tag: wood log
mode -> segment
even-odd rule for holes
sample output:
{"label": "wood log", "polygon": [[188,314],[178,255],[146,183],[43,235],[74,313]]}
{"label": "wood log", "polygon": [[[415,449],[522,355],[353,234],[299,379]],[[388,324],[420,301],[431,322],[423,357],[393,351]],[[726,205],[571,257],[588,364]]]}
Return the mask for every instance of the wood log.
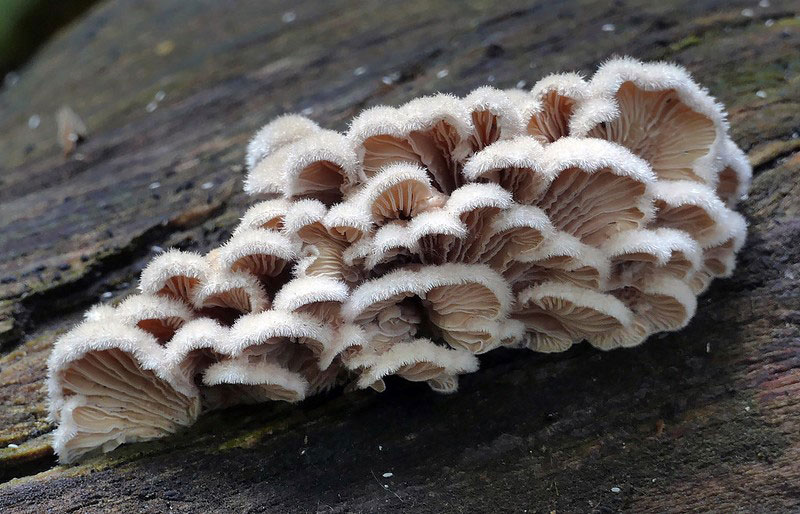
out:
{"label": "wood log", "polygon": [[[426,512],[796,511],[800,509],[800,212],[800,23],[796,3],[715,0],[527,2],[362,1],[207,2],[107,0],[56,36],[20,73],[19,83],[0,92],[0,416],[0,508],[5,512],[77,511]],[[265,404],[206,414],[194,427],[166,440],[131,445],[71,467],[55,465],[46,417],[46,360],[52,344],[93,302],[116,300],[134,291],[141,268],[160,246],[204,251],[224,240],[249,202],[241,190],[245,141],[256,128],[282,112],[303,112],[326,127],[341,129],[358,110],[377,104],[396,104],[437,90],[463,94],[478,86],[529,87],[546,73],[573,70],[588,73],[614,53],[681,63],[727,107],[735,141],[746,150],[756,172],[752,188],[742,208],[751,226],[733,278],[713,282],[689,327],[631,349],[600,352],[582,344],[561,355],[502,350],[481,358],[482,370],[462,379],[458,394],[440,397],[422,385],[390,380],[387,392],[332,393],[295,405]],[[56,139],[55,114],[65,104],[85,120],[89,138],[65,158]],[[43,121],[35,130],[26,121],[35,114]]]}

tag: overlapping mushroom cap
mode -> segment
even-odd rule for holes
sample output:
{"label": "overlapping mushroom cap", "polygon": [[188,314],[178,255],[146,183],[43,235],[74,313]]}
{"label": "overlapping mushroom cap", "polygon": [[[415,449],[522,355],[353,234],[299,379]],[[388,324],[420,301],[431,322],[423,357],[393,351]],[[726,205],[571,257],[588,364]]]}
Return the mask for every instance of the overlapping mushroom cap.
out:
{"label": "overlapping mushroom cap", "polygon": [[730,275],[747,231],[744,219],[731,209],[747,191],[752,171],[742,151],[729,139],[723,109],[678,66],[617,59],[604,64],[589,82],[575,74],[550,75],[528,92],[480,88],[462,99],[447,94],[417,99],[399,107],[373,107],[356,116],[346,134],[336,133],[298,115],[282,116],[259,130],[247,148],[245,190],[256,198],[226,244],[203,255],[172,250],[157,257],[141,274],[141,295],[90,311],[85,322],[58,340],[51,363],[51,416],[60,422],[55,447],[66,463],[96,448],[109,449],[121,443],[161,436],[193,422],[200,410],[271,400],[296,401],[339,384],[382,391],[389,375],[425,382],[438,392],[456,391],[458,375],[477,370],[477,355],[502,346],[556,353],[584,340],[602,350],[638,345],[653,333],[681,329],[694,315],[697,297],[715,277]]}

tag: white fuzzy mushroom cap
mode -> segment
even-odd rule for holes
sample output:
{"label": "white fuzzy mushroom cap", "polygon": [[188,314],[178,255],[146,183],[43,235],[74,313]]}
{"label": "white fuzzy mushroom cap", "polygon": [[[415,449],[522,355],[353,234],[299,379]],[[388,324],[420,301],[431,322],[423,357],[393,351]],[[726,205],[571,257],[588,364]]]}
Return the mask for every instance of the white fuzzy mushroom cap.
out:
{"label": "white fuzzy mushroom cap", "polygon": [[[354,359],[353,363],[365,368],[358,380],[358,387],[363,388],[371,386],[385,377],[399,372],[405,378],[415,381],[428,381],[432,380],[441,381],[447,377],[476,371],[479,365],[476,357],[467,351],[449,349],[435,344],[427,339],[417,339],[394,345],[389,349],[381,353],[367,353],[359,358]],[[443,392],[455,392],[454,388]],[[435,382],[432,387],[436,388],[439,385]]]}
{"label": "white fuzzy mushroom cap", "polygon": [[302,116],[290,114],[278,117],[260,129],[248,143],[245,162],[248,170],[251,170],[266,157],[273,154],[284,146],[321,130],[317,124],[311,120]]}
{"label": "white fuzzy mushroom cap", "polygon": [[716,192],[719,197],[731,208],[744,198],[749,190],[752,178],[752,167],[745,153],[731,140],[727,139],[724,145],[722,161],[723,168],[720,172],[717,183]]}
{"label": "white fuzzy mushroom cap", "polygon": [[61,461],[67,464],[96,449],[109,451],[126,442],[143,441],[165,436],[193,423],[199,414],[200,402],[197,388],[181,374],[174,373],[164,363],[165,351],[152,336],[137,328],[109,320],[84,322],[60,338],[56,343],[48,361],[48,386],[50,402],[50,419],[60,422],[53,438],[53,446]]}
{"label": "white fuzzy mushroom cap", "polygon": [[295,339],[303,339],[321,350],[332,346],[335,336],[333,328],[309,315],[288,311],[270,310],[259,313],[246,315],[239,318],[229,331],[230,346],[233,350],[231,355],[239,355],[248,348],[253,346],[267,343],[271,340],[276,338]]}
{"label": "white fuzzy mushroom cap", "polygon": [[276,364],[267,362],[251,363],[242,358],[221,361],[209,367],[203,375],[203,384],[210,387],[217,386],[251,386],[238,391],[240,403],[252,403],[270,400],[282,400],[290,402],[296,402],[305,398],[310,387],[309,383],[299,374],[288,370]]}
{"label": "white fuzzy mushroom cap", "polygon": [[153,258],[140,275],[139,288],[143,293],[168,295],[175,297],[188,297],[193,287],[199,282],[204,280],[210,269],[206,260],[200,254],[171,249]]}
{"label": "white fuzzy mushroom cap", "polygon": [[280,198],[257,203],[248,209],[242,217],[234,232],[236,233],[247,230],[260,228],[270,230],[280,230],[284,224],[284,219],[291,206],[290,202],[284,199]]}

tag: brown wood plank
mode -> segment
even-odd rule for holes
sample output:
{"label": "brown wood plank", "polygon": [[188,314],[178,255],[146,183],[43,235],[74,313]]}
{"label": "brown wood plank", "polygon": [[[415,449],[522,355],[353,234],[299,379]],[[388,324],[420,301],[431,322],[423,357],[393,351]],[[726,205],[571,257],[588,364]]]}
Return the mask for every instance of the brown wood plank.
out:
{"label": "brown wood plank", "polygon": [[[800,266],[797,243],[800,238],[800,24],[796,2],[771,0],[771,5],[703,0],[672,2],[476,2],[204,2],[112,0],[99,5],[52,40],[20,74],[20,82],[0,92],[0,341],[0,477],[0,510],[15,512],[136,510],[347,511],[705,511],[792,511],[800,506]],[[458,394],[442,397],[409,383],[392,382],[387,393],[334,394],[293,406],[267,405],[219,412],[202,418],[197,426],[168,440],[132,445],[74,467],[56,466],[49,447],[43,381],[51,342],[106,292],[118,299],[134,290],[138,273],[157,245],[205,250],[223,240],[248,202],[241,190],[243,147],[252,131],[278,113],[308,109],[320,124],[341,129],[360,108],[381,103],[395,104],[435,90],[462,93],[490,81],[503,88],[534,81],[551,71],[586,71],[614,53],[680,62],[728,106],[733,137],[749,154],[757,175],[743,210],[752,226],[734,278],[715,282],[688,328],[633,349],[602,353],[582,345],[560,356],[507,351],[482,357],[482,371],[463,379]],[[54,115],[62,104],[71,105],[87,122],[90,137],[75,156],[65,158],[56,144]],[[159,90],[167,95],[154,112],[144,109]],[[43,119],[39,129],[29,130],[26,120],[35,113]],[[296,13],[291,24],[280,19],[287,10]]]}

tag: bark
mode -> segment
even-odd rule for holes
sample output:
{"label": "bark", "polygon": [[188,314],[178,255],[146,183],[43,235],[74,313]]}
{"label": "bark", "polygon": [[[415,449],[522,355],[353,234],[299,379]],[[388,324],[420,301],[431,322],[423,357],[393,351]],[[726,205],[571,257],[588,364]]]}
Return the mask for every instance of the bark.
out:
{"label": "bark", "polygon": [[[773,0],[771,6],[709,0],[540,3],[353,2],[197,2],[109,0],[57,35],[21,72],[18,84],[0,91],[0,345],[0,510],[11,512],[69,511],[419,511],[787,511],[800,509],[800,310],[798,242],[800,235],[800,143],[800,24],[790,3]],[[436,90],[462,94],[488,81],[505,88],[524,80],[526,88],[548,72],[574,70],[588,73],[611,54],[678,61],[728,107],[733,138],[747,151],[757,174],[743,209],[751,227],[734,277],[714,282],[689,327],[632,349],[604,353],[581,345],[564,354],[550,356],[504,350],[482,357],[482,371],[462,379],[458,394],[441,397],[418,385],[392,380],[386,393],[334,393],[293,406],[267,404],[204,415],[195,427],[166,440],[132,445],[72,467],[57,466],[50,447],[44,382],[50,345],[92,302],[122,298],[135,290],[138,273],[157,246],[205,250],[225,239],[249,201],[241,191],[243,148],[254,129],[280,113],[310,109],[312,119],[339,130],[362,108],[382,103],[395,104]],[[55,113],[62,104],[71,106],[89,125],[88,139],[71,158],[62,156],[55,135]],[[151,113],[146,107],[160,90],[167,94]],[[42,125],[33,131],[26,122],[35,113]],[[295,13],[294,22],[281,21],[286,11]]]}

